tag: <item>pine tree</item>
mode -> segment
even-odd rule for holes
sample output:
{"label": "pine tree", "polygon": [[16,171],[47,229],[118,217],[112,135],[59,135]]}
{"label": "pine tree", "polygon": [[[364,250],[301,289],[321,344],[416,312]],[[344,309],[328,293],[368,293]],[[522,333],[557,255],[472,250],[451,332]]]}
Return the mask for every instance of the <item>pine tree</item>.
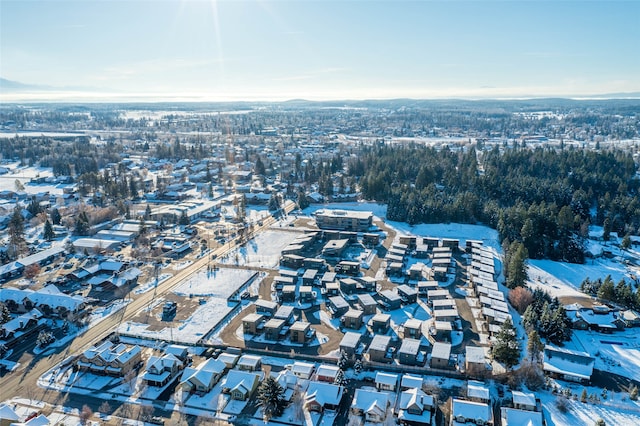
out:
{"label": "pine tree", "polygon": [[57,208],[53,208],[50,213],[51,221],[53,225],[60,225],[61,221],[61,215],[58,209]]}
{"label": "pine tree", "polygon": [[599,289],[596,296],[600,299],[608,301],[613,301],[615,298],[615,289],[613,281],[609,274],[605,279],[602,285]]}
{"label": "pine tree", "polygon": [[580,397],[580,401],[583,403],[585,403],[587,402],[588,394],[586,388],[583,388],[583,390]]}
{"label": "pine tree", "polygon": [[51,222],[48,219],[45,221],[43,235],[45,240],[50,241],[54,239],[55,235]]}
{"label": "pine tree", "polygon": [[5,304],[0,302],[0,325],[3,324],[7,323],[11,318],[9,310]]}
{"label": "pine tree", "polygon": [[263,411],[263,418],[267,421],[274,417],[280,416],[286,406],[286,401],[284,398],[284,388],[272,377],[270,376],[262,382],[258,388],[257,398]]}
{"label": "pine tree", "polygon": [[540,354],[543,350],[544,346],[537,331],[533,329],[528,335],[528,339],[527,350],[529,354],[531,361],[538,361],[540,358]]}
{"label": "pine tree", "polygon": [[509,368],[515,365],[519,362],[520,352],[520,346],[517,338],[516,331],[510,319],[507,319],[496,336],[496,341],[492,349],[493,358],[498,361],[504,364]]}
{"label": "pine tree", "polygon": [[509,261],[507,267],[507,279],[506,283],[507,287],[512,288],[525,285],[528,278],[527,269],[527,261],[528,255],[527,250],[523,244],[519,242],[514,242],[509,247],[510,256],[509,257]]}
{"label": "pine tree", "polygon": [[15,259],[17,258],[26,251],[26,241],[24,235],[24,221],[20,207],[16,206],[10,219],[8,226],[9,241],[8,254],[11,259]]}

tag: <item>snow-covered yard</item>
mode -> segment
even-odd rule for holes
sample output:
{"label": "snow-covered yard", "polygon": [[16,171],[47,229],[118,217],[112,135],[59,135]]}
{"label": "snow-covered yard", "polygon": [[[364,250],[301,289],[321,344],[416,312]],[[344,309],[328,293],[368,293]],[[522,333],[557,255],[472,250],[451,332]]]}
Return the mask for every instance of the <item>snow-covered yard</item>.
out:
{"label": "snow-covered yard", "polygon": [[259,234],[243,246],[237,248],[232,251],[224,258],[220,260],[222,263],[246,266],[251,266],[269,268],[277,268],[279,262],[281,251],[301,234],[294,232],[273,230],[269,230]]}

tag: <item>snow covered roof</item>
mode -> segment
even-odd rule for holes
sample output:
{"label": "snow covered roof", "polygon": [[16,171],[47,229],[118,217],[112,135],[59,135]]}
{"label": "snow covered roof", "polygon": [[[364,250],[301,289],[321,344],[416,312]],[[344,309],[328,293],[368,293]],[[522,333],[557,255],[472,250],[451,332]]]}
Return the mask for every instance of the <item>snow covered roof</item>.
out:
{"label": "snow covered roof", "polygon": [[385,392],[381,392],[359,388],[355,392],[351,406],[352,408],[366,412],[374,405],[380,407],[385,411],[389,403],[389,393]]}
{"label": "snow covered roof", "polygon": [[45,305],[54,308],[64,308],[71,312],[75,311],[83,305],[85,301],[83,297],[75,295],[71,296],[61,292],[55,285],[50,285],[35,291],[27,289],[23,290],[10,287],[0,289],[0,301],[12,300],[19,302],[25,299],[32,301],[36,306],[41,305]]}
{"label": "snow covered roof", "polygon": [[436,342],[433,345],[431,354],[431,358],[444,359],[448,360],[450,356],[451,352],[451,344],[448,343]]}
{"label": "snow covered roof", "polygon": [[465,358],[467,362],[478,363],[484,363],[485,359],[485,350],[481,347],[470,346],[466,346],[466,356]]}
{"label": "snow covered roof", "polygon": [[536,398],[534,393],[526,393],[519,391],[512,391],[513,402],[514,404],[531,406],[536,407]]}
{"label": "snow covered roof", "polygon": [[377,384],[390,385],[395,387],[397,383],[398,379],[398,375],[396,374],[385,373],[381,372],[377,372],[375,378],[375,383]]}
{"label": "snow covered roof", "polygon": [[353,332],[349,332],[345,333],[340,343],[340,347],[345,347],[354,348],[360,343],[361,335],[361,334]]}
{"label": "snow covered roof", "polygon": [[544,371],[571,376],[586,380],[590,379],[592,374],[595,361],[588,353],[546,346],[544,352]]}
{"label": "snow covered roof", "polygon": [[423,381],[422,377],[405,374],[405,375],[402,376],[401,383],[401,387],[406,388],[416,388],[421,389],[422,387]]}
{"label": "snow covered roof", "polygon": [[406,338],[402,340],[402,344],[398,352],[399,354],[412,355],[417,355],[419,352],[420,344],[420,340],[410,338]]}
{"label": "snow covered roof", "polygon": [[523,410],[512,408],[502,407],[501,410],[502,426],[543,426],[543,419],[542,412]]}
{"label": "snow covered roof", "polygon": [[331,405],[337,406],[341,402],[343,391],[343,387],[328,383],[311,381],[307,389],[305,397],[305,402],[316,401],[320,406]]}
{"label": "snow covered roof", "polygon": [[297,361],[292,365],[291,370],[292,372],[297,375],[301,375],[305,376],[310,377],[315,367],[315,365],[316,364]]}
{"label": "snow covered roof", "polygon": [[0,420],[18,421],[21,419],[18,415],[12,408],[5,404],[1,404],[3,405],[0,405]]}
{"label": "snow covered roof", "polygon": [[485,422],[488,422],[492,420],[492,411],[488,404],[484,403],[463,400],[455,398],[452,401],[452,425],[456,426],[465,424],[469,421],[479,424],[478,420]]}
{"label": "snow covered roof", "polygon": [[489,389],[484,383],[477,381],[469,380],[467,388],[467,396],[470,398],[475,398],[483,400],[489,400],[490,396]]}

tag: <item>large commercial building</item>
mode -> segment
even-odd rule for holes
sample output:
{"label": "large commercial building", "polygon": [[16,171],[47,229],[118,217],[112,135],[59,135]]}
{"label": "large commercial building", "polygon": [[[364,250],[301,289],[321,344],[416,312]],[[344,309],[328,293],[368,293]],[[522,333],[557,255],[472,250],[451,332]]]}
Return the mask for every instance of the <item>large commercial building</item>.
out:
{"label": "large commercial building", "polygon": [[372,212],[338,210],[322,209],[324,210],[319,210],[315,213],[317,226],[322,229],[339,230],[344,230],[356,232],[366,232],[372,225],[373,216]]}

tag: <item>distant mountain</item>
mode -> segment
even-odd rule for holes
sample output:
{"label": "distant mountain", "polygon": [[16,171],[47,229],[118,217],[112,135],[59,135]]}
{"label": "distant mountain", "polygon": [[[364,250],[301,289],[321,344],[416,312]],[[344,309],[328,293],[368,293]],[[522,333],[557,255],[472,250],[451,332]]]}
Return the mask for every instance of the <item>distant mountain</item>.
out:
{"label": "distant mountain", "polygon": [[0,92],[23,92],[42,91],[46,91],[53,90],[55,89],[49,86],[40,85],[26,84],[21,82],[10,80],[0,77]]}

